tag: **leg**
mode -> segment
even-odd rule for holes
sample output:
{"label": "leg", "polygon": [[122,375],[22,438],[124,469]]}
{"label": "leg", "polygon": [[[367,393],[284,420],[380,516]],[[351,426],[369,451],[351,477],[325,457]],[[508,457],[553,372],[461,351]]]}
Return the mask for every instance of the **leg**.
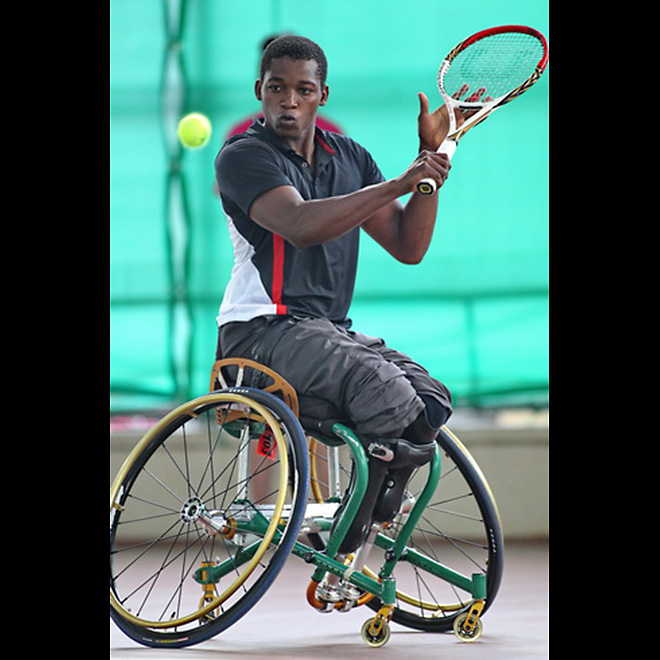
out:
{"label": "leg", "polygon": [[[426,370],[406,355],[388,347],[383,340],[354,332],[355,339],[364,345],[379,352],[386,360],[396,365],[402,370],[424,404],[425,408],[416,420],[401,433],[401,437],[414,444],[424,446],[435,442],[441,427],[447,423],[452,413],[452,404],[451,393],[441,382],[431,377]],[[374,520],[378,522],[390,522],[399,511],[405,490],[417,467],[406,466],[389,470],[385,479],[385,484],[373,512]]]}
{"label": "leg", "polygon": [[[356,341],[369,348],[378,352],[384,359],[398,367],[404,374],[425,406],[425,419],[431,429],[435,430],[434,438],[437,434],[437,431],[448,422],[453,412],[452,405],[452,395],[446,386],[431,376],[427,371],[408,356],[387,346],[382,339],[372,337],[359,333],[351,333]],[[410,440],[414,442],[416,437],[423,443],[427,441],[426,437],[430,433],[420,419],[415,427],[407,429]],[[404,430],[401,437],[407,437]]]}
{"label": "leg", "polygon": [[[283,376],[298,391],[302,419],[313,403],[320,401],[332,403],[340,414],[363,440],[367,449],[375,443],[384,445],[386,454],[383,459],[370,451],[370,479],[368,492],[342,547],[341,552],[352,552],[361,544],[374,519],[374,510],[377,505],[376,519],[382,522],[390,521],[398,512],[405,488],[415,468],[432,458],[438,431],[451,414],[451,397],[447,389],[407,356],[388,348],[383,340],[348,331],[322,319],[292,319],[270,318],[232,326],[222,332],[220,341],[225,355],[250,358],[263,363]],[[403,454],[393,461],[392,452]],[[387,456],[388,445],[392,449]]]}
{"label": "leg", "polygon": [[235,324],[220,331],[221,357],[245,357],[261,362],[283,376],[298,391],[301,407],[301,416],[305,416],[306,399],[312,402],[321,400],[331,403],[359,435],[368,439],[397,438],[424,412],[425,406],[407,374],[379,350],[360,340],[362,336],[351,333],[323,319],[302,319],[260,318],[245,324]]}

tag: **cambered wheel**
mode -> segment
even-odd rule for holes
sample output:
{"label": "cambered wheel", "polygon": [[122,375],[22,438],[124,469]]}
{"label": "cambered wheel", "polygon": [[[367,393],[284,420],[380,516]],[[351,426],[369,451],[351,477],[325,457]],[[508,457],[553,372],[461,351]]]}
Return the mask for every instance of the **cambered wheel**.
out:
{"label": "cambered wheel", "polygon": [[[457,437],[448,428],[443,428],[438,439],[442,452],[442,472],[435,494],[416,527],[408,547],[464,576],[482,575],[485,579],[487,592],[483,613],[492,605],[500,589],[504,568],[504,542],[500,517],[492,491],[477,463]],[[397,583],[397,602],[392,615],[393,622],[407,627],[428,632],[451,632],[457,619],[471,610],[474,602],[473,595],[406,561],[399,561],[394,573]],[[422,469],[408,487],[413,501],[425,484],[426,469]],[[395,540],[406,519],[405,514],[398,516],[384,534]],[[377,611],[381,604],[377,598],[368,605]]]}
{"label": "cambered wheel", "polygon": [[110,616],[129,637],[146,646],[174,648],[187,647],[213,637],[236,622],[260,600],[279,573],[298,536],[308,497],[309,467],[306,438],[292,410],[273,394],[246,387],[215,392],[179,407],[156,425],[135,448],[118,474],[110,493]]}

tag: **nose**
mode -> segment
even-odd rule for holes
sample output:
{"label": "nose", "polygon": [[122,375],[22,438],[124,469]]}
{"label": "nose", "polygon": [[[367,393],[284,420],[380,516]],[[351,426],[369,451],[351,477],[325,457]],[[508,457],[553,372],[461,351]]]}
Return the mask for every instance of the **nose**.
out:
{"label": "nose", "polygon": [[295,90],[292,90],[284,93],[281,102],[282,107],[291,108],[297,107],[298,103],[297,96]]}

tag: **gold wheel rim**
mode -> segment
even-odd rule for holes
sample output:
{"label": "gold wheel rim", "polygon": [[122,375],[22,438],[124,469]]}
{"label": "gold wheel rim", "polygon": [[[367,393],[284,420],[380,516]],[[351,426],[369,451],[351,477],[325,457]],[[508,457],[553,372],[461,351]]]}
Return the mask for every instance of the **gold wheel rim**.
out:
{"label": "gold wheel rim", "polygon": [[325,502],[320,486],[320,483],[318,478],[317,455],[318,448],[323,445],[315,438],[310,435],[309,440],[310,475],[310,484],[312,493],[317,504],[320,504]]}
{"label": "gold wheel rim", "polygon": [[166,416],[148,432],[127,458],[116,478],[110,491],[110,514],[117,510],[123,483],[137,458],[163,428],[186,413],[196,418],[196,410],[214,403],[239,403],[251,407],[261,415],[272,430],[277,442],[280,459],[279,492],[274,512],[267,531],[254,557],[230,587],[204,607],[184,617],[163,622],[148,621],[134,616],[123,607],[110,588],[110,604],[124,619],[140,627],[161,630],[179,627],[201,619],[215,610],[240,589],[258,565],[271,543],[281,519],[286,500],[288,481],[288,453],[285,439],[279,424],[268,410],[257,402],[242,395],[219,393],[205,396],[183,405]]}

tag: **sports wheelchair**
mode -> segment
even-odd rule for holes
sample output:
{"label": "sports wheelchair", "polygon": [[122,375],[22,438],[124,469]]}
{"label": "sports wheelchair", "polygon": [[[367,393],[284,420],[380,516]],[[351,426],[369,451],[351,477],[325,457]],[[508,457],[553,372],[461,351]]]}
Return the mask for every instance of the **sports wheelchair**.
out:
{"label": "sports wheelchair", "polygon": [[310,606],[321,613],[342,613],[361,607],[373,611],[360,630],[363,641],[370,647],[381,647],[390,640],[391,621],[411,629],[436,633],[454,632],[463,642],[475,642],[483,632],[482,617],[498,595],[504,568],[504,545],[499,511],[485,477],[465,447],[446,426],[441,430],[433,460],[413,472],[392,520],[370,524],[364,542],[352,553],[339,552],[368,490],[370,458],[360,438],[348,426],[330,420],[301,425],[297,393],[281,376],[264,366],[248,360],[228,359],[213,365],[210,393],[177,408],[157,423],[133,449],[118,473],[110,490],[110,615],[118,627],[133,640],[148,647],[181,648],[201,643],[223,632],[249,612],[266,593],[292,554],[310,565],[310,583],[301,588]]}

